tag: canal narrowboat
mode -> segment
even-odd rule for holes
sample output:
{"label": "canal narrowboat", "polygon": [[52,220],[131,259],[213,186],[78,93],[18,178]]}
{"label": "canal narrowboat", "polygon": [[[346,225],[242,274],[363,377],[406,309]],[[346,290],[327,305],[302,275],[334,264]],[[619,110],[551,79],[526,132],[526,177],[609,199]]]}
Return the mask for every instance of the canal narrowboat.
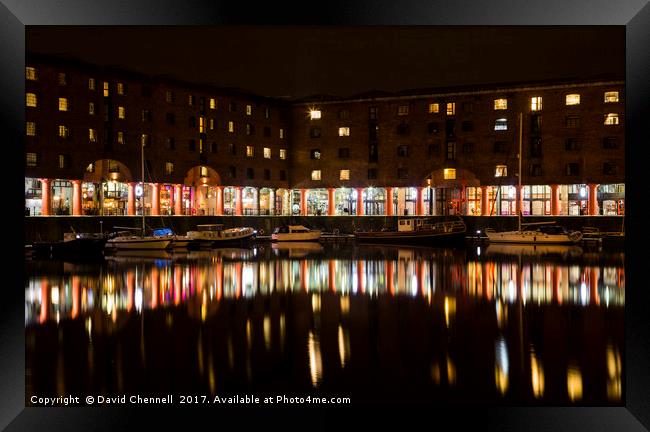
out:
{"label": "canal narrowboat", "polygon": [[289,225],[277,227],[271,235],[271,240],[280,242],[285,241],[303,242],[314,241],[318,241],[321,237],[321,230],[313,230],[301,225]]}
{"label": "canal narrowboat", "polygon": [[355,238],[362,243],[394,243],[411,244],[416,243],[425,244],[433,246],[437,245],[458,243],[464,241],[466,233],[466,225],[462,219],[447,221],[433,222],[426,218],[406,218],[398,220],[398,225],[397,230],[367,231],[361,231],[355,232]]}

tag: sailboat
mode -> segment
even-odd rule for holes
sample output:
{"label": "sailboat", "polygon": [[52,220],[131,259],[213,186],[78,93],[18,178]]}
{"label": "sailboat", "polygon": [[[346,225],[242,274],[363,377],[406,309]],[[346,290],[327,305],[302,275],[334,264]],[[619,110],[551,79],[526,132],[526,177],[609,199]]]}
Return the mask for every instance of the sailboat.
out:
{"label": "sailboat", "polygon": [[[532,244],[577,244],[582,238],[582,233],[579,231],[572,231],[560,226],[552,225],[555,222],[522,223],[521,208],[518,213],[518,229],[514,231],[496,232],[490,228],[485,229],[484,231],[490,243]],[[518,183],[520,194],[521,194],[522,152],[523,118],[523,114],[519,112],[519,124]],[[519,194],[518,200],[522,200]],[[523,229],[524,226],[528,228]]]}
{"label": "sailboat", "polygon": [[[142,203],[142,220],[141,235],[119,235],[108,240],[106,246],[114,250],[163,250],[167,248],[173,240],[171,237],[149,236],[145,236],[146,231],[145,222],[144,199],[144,192],[141,197]],[[141,145],[141,171],[142,185],[144,188],[144,142]]]}

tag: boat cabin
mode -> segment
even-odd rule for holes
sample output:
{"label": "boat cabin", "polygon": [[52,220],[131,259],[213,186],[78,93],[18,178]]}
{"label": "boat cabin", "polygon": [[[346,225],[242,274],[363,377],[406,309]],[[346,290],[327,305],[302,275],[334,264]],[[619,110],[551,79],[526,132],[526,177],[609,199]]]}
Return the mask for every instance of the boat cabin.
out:
{"label": "boat cabin", "polygon": [[197,231],[207,231],[216,232],[223,231],[223,224],[200,224],[198,225],[197,226]]}
{"label": "boat cabin", "polygon": [[414,231],[418,230],[423,229],[425,225],[429,225],[425,219],[400,219],[398,222],[398,231]]}
{"label": "boat cabin", "polygon": [[307,233],[311,231],[307,228],[301,225],[289,225],[287,226],[281,226],[276,228],[273,232],[274,234],[283,233],[283,234],[290,233]]}

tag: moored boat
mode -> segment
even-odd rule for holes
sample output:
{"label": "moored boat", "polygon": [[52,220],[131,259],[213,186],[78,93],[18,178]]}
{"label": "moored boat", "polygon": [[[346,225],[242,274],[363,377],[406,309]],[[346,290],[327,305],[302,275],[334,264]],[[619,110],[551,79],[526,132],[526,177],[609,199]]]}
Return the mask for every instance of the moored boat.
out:
{"label": "moored boat", "polygon": [[[544,226],[540,225],[535,229],[521,229],[514,231],[497,232],[489,228],[484,231],[490,243],[507,243],[530,244],[576,244],[581,240],[583,235],[580,231],[573,231],[557,225],[548,225]],[[532,226],[535,224],[523,224],[522,225]]]}
{"label": "moored boat", "polygon": [[301,225],[289,225],[277,227],[271,235],[271,241],[292,241],[299,242],[318,241],[321,237],[321,230],[313,230]]}
{"label": "moored boat", "polygon": [[99,256],[103,255],[105,245],[108,239],[105,235],[98,233],[64,233],[64,237],[62,241],[48,242],[37,242],[33,243],[31,249],[34,255],[41,256],[50,256],[54,257],[61,256],[75,256],[84,257]]}
{"label": "moored boat", "polygon": [[405,244],[424,243],[428,245],[451,244],[464,241],[466,233],[466,225],[462,219],[448,221],[432,222],[426,218],[406,218],[398,220],[398,230],[364,231],[355,232],[355,237],[359,242],[366,243],[401,243]]}
{"label": "moored boat", "polygon": [[245,243],[253,239],[256,233],[254,229],[250,227],[240,227],[224,229],[222,224],[199,224],[196,231],[187,231],[187,237],[189,244],[198,244],[204,246],[208,245],[214,247],[219,247],[228,245]]}

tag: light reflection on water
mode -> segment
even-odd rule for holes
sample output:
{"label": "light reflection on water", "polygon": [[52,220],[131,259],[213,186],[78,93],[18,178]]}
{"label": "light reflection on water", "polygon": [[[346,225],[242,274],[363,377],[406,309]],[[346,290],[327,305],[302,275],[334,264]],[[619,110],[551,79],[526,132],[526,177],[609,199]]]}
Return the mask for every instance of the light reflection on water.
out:
{"label": "light reflection on water", "polygon": [[[255,390],[326,391],[353,392],[367,399],[404,387],[421,399],[489,401],[520,404],[622,404],[621,355],[625,282],[622,255],[606,258],[563,250],[491,249],[476,251],[397,247],[330,245],[314,247],[275,247],[228,249],[175,254],[159,253],[108,257],[104,263],[80,264],[35,261],[27,263],[26,315],[29,380],[27,393],[82,388],[111,392],[129,390],[160,392],[204,389],[208,392]],[[106,355],[117,363],[106,366]]]}

